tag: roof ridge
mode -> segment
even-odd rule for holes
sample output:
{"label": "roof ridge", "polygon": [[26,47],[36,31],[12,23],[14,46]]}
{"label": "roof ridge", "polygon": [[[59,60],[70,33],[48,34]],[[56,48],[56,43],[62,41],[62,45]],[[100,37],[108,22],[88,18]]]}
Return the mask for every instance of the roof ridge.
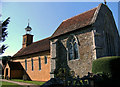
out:
{"label": "roof ridge", "polygon": [[[79,14],[67,19],[62,22],[52,35],[51,38],[51,39],[55,37],[66,33],[71,31],[76,30],[79,28],[86,27],[84,26],[91,25],[93,23],[92,20],[95,14],[95,13],[99,6],[96,7],[89,10]],[[69,26],[69,30],[68,28]],[[74,24],[75,23],[77,24]]]}
{"label": "roof ridge", "polygon": [[98,8],[98,6],[96,7],[91,9],[79,14],[69,18],[65,20],[63,20],[63,22],[67,21],[73,18],[86,13],[97,8]]}

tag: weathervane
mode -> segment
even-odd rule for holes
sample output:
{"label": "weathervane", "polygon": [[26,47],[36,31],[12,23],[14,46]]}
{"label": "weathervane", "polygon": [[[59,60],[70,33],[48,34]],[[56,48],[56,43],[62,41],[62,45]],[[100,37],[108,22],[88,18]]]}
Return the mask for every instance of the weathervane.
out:
{"label": "weathervane", "polygon": [[107,0],[104,0],[105,6],[107,2],[105,1]]}
{"label": "weathervane", "polygon": [[28,27],[29,25],[29,18],[28,20]]}
{"label": "weathervane", "polygon": [[29,25],[29,18],[28,20],[28,26],[24,29],[26,30],[26,34],[30,34],[30,32],[32,29]]}

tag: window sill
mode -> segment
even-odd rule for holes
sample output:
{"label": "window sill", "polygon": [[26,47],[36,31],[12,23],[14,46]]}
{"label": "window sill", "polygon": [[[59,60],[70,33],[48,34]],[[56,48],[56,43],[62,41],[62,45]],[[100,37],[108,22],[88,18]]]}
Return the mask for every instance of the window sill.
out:
{"label": "window sill", "polygon": [[80,59],[79,57],[78,59],[68,60],[69,61],[75,61]]}

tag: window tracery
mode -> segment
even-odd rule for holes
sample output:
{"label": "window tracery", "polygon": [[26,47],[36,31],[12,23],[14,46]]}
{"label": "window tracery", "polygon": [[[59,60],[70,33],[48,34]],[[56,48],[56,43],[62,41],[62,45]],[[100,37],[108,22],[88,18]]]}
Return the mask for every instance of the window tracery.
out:
{"label": "window tracery", "polygon": [[78,50],[79,52],[78,47],[78,42],[77,38],[73,35],[70,35],[67,42],[68,54],[68,59],[70,60],[79,59],[79,53]]}

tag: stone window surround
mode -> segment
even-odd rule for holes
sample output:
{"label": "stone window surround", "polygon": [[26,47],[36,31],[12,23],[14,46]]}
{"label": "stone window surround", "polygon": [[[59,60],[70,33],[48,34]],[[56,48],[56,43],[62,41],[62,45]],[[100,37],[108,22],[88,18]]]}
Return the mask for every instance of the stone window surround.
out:
{"label": "stone window surround", "polygon": [[[67,44],[66,45],[67,49],[66,47],[67,53],[67,61],[72,61],[79,60],[80,59],[79,48],[80,45],[79,44],[78,38],[73,34],[70,34],[68,37]],[[71,38],[71,36],[75,38],[75,42],[77,43],[78,53],[78,58],[77,59],[73,59],[69,60],[69,53],[68,48],[69,38]]]}

